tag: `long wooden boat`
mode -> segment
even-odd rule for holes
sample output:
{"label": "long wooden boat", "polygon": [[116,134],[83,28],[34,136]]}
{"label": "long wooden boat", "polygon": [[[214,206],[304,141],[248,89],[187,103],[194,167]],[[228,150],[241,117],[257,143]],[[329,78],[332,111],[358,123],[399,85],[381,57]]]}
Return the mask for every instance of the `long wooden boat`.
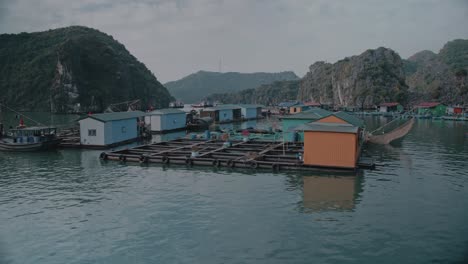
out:
{"label": "long wooden boat", "polygon": [[206,101],[203,101],[197,104],[192,104],[191,107],[196,108],[204,108],[211,107],[215,106],[211,103]]}
{"label": "long wooden boat", "polygon": [[11,129],[8,136],[0,138],[0,151],[22,152],[35,151],[46,150],[53,149],[57,147],[62,140],[56,136],[56,128],[48,127],[29,127],[27,128]]}
{"label": "long wooden boat", "polygon": [[410,132],[415,122],[415,118],[410,118],[410,119],[400,126],[393,130],[389,132],[384,134],[378,135],[369,134],[367,138],[369,142],[376,144],[384,144],[382,145],[388,144],[393,141],[395,140],[403,137]]}

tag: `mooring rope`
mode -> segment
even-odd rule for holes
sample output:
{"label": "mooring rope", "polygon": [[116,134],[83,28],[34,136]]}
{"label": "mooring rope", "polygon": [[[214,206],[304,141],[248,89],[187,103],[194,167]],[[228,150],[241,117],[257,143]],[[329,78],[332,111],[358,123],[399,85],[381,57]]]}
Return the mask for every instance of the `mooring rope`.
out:
{"label": "mooring rope", "polygon": [[[17,114],[18,115],[23,116],[27,119],[34,122],[39,125],[44,126],[46,126],[40,122],[37,121],[19,112],[18,112],[15,110],[9,107],[3,103],[0,103],[0,107],[3,106],[9,110]],[[0,111],[1,113],[1,108]]]}
{"label": "mooring rope", "polygon": [[400,120],[400,118],[397,118],[391,121],[376,129],[369,133],[370,134],[372,135],[373,133],[381,129],[395,121]]}

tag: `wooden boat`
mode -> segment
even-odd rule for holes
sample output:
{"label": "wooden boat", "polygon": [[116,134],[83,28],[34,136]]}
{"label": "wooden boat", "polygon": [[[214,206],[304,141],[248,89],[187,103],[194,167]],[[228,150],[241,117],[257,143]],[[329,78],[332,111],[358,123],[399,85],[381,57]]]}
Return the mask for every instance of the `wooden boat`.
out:
{"label": "wooden boat", "polygon": [[[400,126],[393,130],[387,133],[379,135],[374,134],[370,133],[367,138],[368,141],[375,144],[381,144],[385,145],[397,139],[404,137],[412,128],[414,124],[415,120],[414,118],[410,118],[410,119]],[[374,132],[376,131],[375,129]]]}
{"label": "wooden boat", "polygon": [[46,150],[56,148],[61,141],[61,139],[56,137],[56,128],[50,127],[23,127],[25,128],[11,129],[8,135],[4,137],[0,137],[0,151],[5,151],[22,152],[33,151]]}
{"label": "wooden boat", "polygon": [[169,108],[184,108],[184,103],[180,101],[173,101],[175,102],[171,102],[169,105]]}
{"label": "wooden boat", "polygon": [[194,108],[200,108],[213,107],[213,104],[209,102],[205,101],[203,101],[197,104],[192,104],[191,106]]}

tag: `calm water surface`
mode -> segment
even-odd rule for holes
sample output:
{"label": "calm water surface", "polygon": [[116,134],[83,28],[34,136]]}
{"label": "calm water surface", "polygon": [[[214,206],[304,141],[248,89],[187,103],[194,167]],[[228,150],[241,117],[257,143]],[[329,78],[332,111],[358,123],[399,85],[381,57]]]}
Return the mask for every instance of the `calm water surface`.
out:
{"label": "calm water surface", "polygon": [[[0,263],[465,263],[468,259],[468,136],[468,123],[423,120],[416,123],[414,129],[402,140],[390,146],[369,146],[365,153],[374,157],[380,165],[377,170],[360,172],[355,174],[317,173],[300,173],[202,168],[189,169],[183,166],[153,166],[125,165],[114,162],[101,162],[98,158],[100,151],[62,150],[44,153],[0,153]],[[369,126],[377,126],[381,119],[368,120]]]}

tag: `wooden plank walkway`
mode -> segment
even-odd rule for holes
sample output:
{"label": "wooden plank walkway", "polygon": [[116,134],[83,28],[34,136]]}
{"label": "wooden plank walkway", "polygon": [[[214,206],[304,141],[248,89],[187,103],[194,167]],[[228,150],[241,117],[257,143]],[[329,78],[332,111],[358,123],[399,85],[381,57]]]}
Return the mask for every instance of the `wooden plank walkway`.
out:
{"label": "wooden plank walkway", "polygon": [[[303,155],[303,142],[298,142],[294,143],[290,142],[256,141],[232,141],[227,145],[224,141],[218,140],[184,139],[177,139],[172,141],[149,144],[122,150],[101,153],[100,158],[103,160],[112,160],[124,162],[154,163],[171,164],[185,164],[189,166],[197,165],[219,167],[264,168],[276,170],[316,170],[318,167],[306,165],[298,158]],[[369,163],[363,167],[369,168]]]}

